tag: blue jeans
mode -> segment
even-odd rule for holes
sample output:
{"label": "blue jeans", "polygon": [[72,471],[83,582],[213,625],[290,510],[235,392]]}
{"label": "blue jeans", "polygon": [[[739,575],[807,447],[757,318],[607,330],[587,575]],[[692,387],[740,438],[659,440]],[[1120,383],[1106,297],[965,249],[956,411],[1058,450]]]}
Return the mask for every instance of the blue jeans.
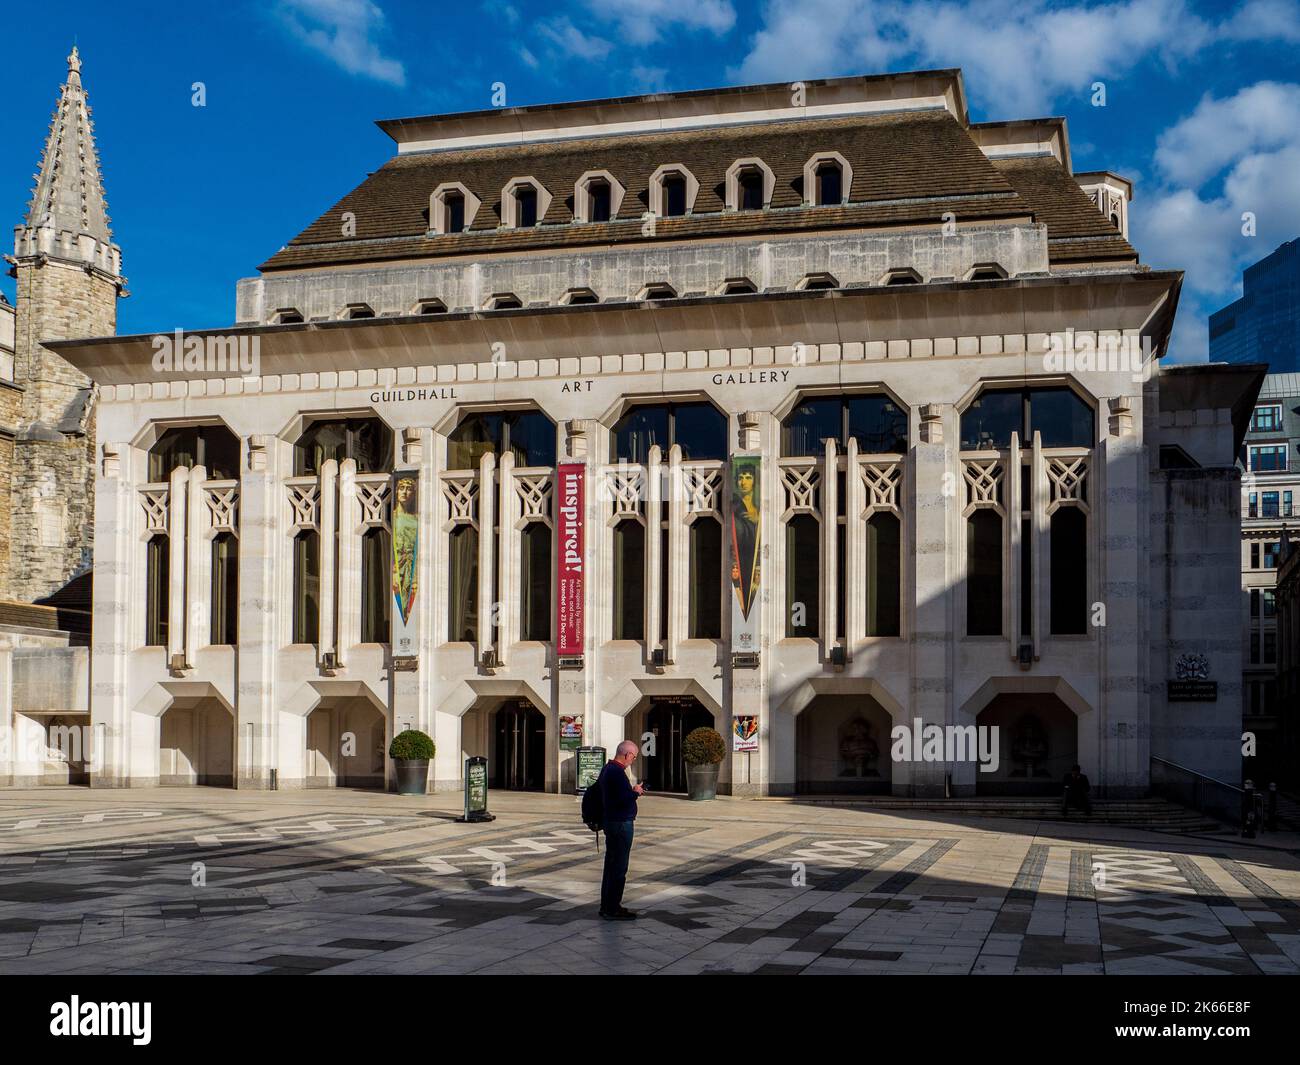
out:
{"label": "blue jeans", "polygon": [[635,821],[607,822],[604,830],[607,845],[601,887],[601,913],[614,914],[621,908],[633,839]]}

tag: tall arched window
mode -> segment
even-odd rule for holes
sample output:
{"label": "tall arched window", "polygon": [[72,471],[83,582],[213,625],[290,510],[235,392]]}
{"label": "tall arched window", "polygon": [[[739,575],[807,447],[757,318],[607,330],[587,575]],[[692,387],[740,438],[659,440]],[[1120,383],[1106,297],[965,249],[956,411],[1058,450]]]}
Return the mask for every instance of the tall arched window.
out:
{"label": "tall arched window", "polygon": [[169,571],[170,549],[169,538],[164,534],[156,534],[146,544],[146,626],[145,643],[149,646],[166,646],[168,641],[169,605]]}
{"label": "tall arched window", "polygon": [[834,439],[843,453],[850,438],[856,439],[860,454],[903,454],[908,449],[908,412],[886,394],[860,394],[805,398],[784,419],[782,425],[782,455],[786,457],[815,457],[824,454],[826,439]]}
{"label": "tall arched window", "polygon": [[522,640],[549,642],[552,638],[551,579],[552,569],[551,552],[552,536],[550,527],[544,521],[531,521],[522,529],[520,551],[520,620]]}
{"label": "tall arched window", "polygon": [[727,420],[725,416],[708,402],[635,405],[616,423],[613,430],[615,459],[619,462],[646,464],[650,447],[657,444],[665,457],[674,444],[681,444],[683,460],[720,460],[726,457]]}
{"label": "tall arched window", "polygon": [[663,217],[680,217],[685,215],[687,210],[687,182],[685,176],[679,173],[671,173],[664,176],[662,180],[662,204],[661,213]]}
{"label": "tall arched window", "polygon": [[737,209],[743,211],[753,211],[762,210],[764,203],[764,173],[758,166],[746,166],[740,170],[737,176]]}
{"label": "tall arched window", "polygon": [[796,514],[786,523],[786,637],[818,637],[820,630],[820,584],[821,533],[820,524],[814,516],[809,514]]}
{"label": "tall arched window", "polygon": [[332,459],[339,463],[349,457],[355,461],[358,473],[386,472],[391,470],[393,458],[393,431],[377,417],[314,421],[295,442],[294,457],[294,476],[318,475],[325,461]]}
{"label": "tall arched window", "polygon": [[986,507],[972,511],[967,520],[967,634],[974,636],[994,636],[1003,634],[1003,519],[995,510]]}
{"label": "tall arched window", "polygon": [[645,527],[637,519],[627,518],[615,525],[613,539],[613,624],[612,637],[616,640],[641,640],[645,639],[644,622],[645,594]]}
{"label": "tall arched window", "polygon": [[866,524],[866,605],[866,635],[871,636],[899,636],[901,631],[901,525],[897,515],[882,510],[871,515]]}
{"label": "tall arched window", "polygon": [[816,183],[816,205],[841,205],[843,198],[843,173],[839,163],[832,161],[826,161],[818,165],[815,173]]}
{"label": "tall arched window", "polygon": [[238,541],[231,532],[222,532],[212,539],[212,597],[210,617],[210,642],[214,645],[237,645],[238,591]]}
{"label": "tall arched window", "polygon": [[690,553],[688,639],[720,639],[722,635],[721,615],[722,603],[722,530],[720,522],[711,517],[701,517],[691,524],[689,532],[689,547]]}
{"label": "tall arched window", "polygon": [[478,564],[479,532],[473,525],[464,524],[454,527],[449,536],[448,641],[476,643],[478,636]]}
{"label": "tall arched window", "polygon": [[391,536],[387,529],[377,526],[366,529],[361,542],[361,624],[360,639],[362,643],[387,643],[390,635],[390,615],[392,600],[392,555]]}
{"label": "tall arched window", "polygon": [[320,534],[314,529],[303,529],[295,536],[293,547],[293,591],[292,642],[296,644],[316,644],[319,640],[321,556],[320,551]]}

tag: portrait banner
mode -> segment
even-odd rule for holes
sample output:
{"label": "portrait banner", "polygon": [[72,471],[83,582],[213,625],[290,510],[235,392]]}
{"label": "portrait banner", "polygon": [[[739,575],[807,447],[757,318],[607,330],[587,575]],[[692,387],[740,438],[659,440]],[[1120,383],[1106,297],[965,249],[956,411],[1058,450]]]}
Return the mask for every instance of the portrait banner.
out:
{"label": "portrait banner", "polygon": [[558,537],[556,599],[557,607],[556,630],[557,656],[582,656],[584,648],[584,549],[585,465],[580,463],[562,463],[557,466],[557,533]]}
{"label": "portrait banner", "polygon": [[415,607],[418,585],[419,511],[419,470],[404,470],[393,473],[391,501],[392,577],[391,645],[393,657],[417,656],[419,647],[418,616]]}
{"label": "portrait banner", "polygon": [[737,752],[757,751],[759,747],[759,727],[757,715],[733,715],[733,750]]}
{"label": "portrait banner", "polygon": [[756,653],[760,647],[761,553],[761,455],[741,453],[730,458],[729,501],[727,524],[727,540],[730,559],[731,607],[731,641],[733,653]]}

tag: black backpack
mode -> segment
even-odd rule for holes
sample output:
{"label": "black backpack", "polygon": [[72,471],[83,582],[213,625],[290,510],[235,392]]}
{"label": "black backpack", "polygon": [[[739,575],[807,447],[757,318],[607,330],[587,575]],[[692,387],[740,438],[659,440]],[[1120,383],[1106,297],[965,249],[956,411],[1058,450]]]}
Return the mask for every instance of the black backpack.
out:
{"label": "black backpack", "polygon": [[589,787],[585,791],[582,798],[581,807],[582,820],[588,829],[598,833],[603,829],[605,814],[603,798],[603,782],[604,768],[599,778]]}

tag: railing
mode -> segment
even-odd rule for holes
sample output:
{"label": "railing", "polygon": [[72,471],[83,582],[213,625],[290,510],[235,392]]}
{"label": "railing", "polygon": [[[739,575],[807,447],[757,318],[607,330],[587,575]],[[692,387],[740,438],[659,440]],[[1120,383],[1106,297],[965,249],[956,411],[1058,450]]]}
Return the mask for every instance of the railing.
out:
{"label": "railing", "polygon": [[1150,761],[1151,792],[1155,794],[1231,824],[1240,824],[1245,793],[1241,787],[1229,784],[1162,758],[1151,756]]}

